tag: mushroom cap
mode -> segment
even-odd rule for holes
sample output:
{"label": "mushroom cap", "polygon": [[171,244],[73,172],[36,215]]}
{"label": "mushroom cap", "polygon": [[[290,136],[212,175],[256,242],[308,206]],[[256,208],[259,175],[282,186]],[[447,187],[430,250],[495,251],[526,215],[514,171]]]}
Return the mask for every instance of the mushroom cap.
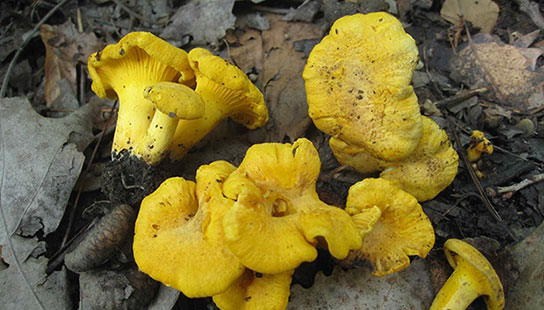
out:
{"label": "mushroom cap", "polygon": [[[313,261],[317,255],[315,247],[319,237],[326,241],[329,250],[333,256],[342,259],[353,249],[360,248],[361,238],[353,222],[345,211],[320,201],[315,190],[315,183],[319,173],[320,163],[317,151],[308,139],[300,139],[291,144],[268,143],[251,146],[240,166],[225,182],[223,189],[225,196],[236,201],[233,206],[225,215],[223,225],[229,249],[239,257],[244,266],[261,273],[277,273],[296,268],[303,261]],[[270,243],[264,240],[275,240]]]}
{"label": "mushroom cap", "polygon": [[197,92],[205,92],[209,98],[214,98],[214,104],[217,109],[227,116],[229,116],[235,121],[250,129],[254,129],[264,125],[268,120],[268,113],[263,94],[249,79],[244,72],[237,67],[233,65],[203,48],[194,48],[188,54],[190,66],[194,71],[197,81]]}
{"label": "mushroom cap", "polygon": [[182,84],[170,82],[159,82],[144,89],[144,97],[150,101],[157,110],[173,118],[177,118],[190,120],[200,118],[204,113],[204,103],[201,97],[194,90],[187,86]]}
{"label": "mushroom cap", "polygon": [[251,270],[247,269],[241,277],[237,280],[224,292],[214,296],[213,299],[217,306],[222,310],[275,310],[286,309],[290,292],[290,286],[294,270],[291,270],[276,274],[258,274]]}
{"label": "mushroom cap", "polygon": [[362,147],[372,156],[385,160],[397,160],[407,157],[415,148],[421,136],[422,126],[417,98],[410,83],[418,61],[418,50],[412,37],[405,32],[400,21],[388,13],[379,12],[366,14],[357,14],[340,18],[333,25],[329,34],[311,51],[303,73],[309,108],[309,114],[318,128],[328,134],[352,144]]}
{"label": "mushroom cap", "polygon": [[116,44],[108,45],[104,49],[89,56],[88,63],[88,68],[92,81],[92,89],[99,97],[104,98],[117,99],[116,91],[113,88],[117,80],[129,81],[146,76],[152,75],[167,78],[162,80],[174,81],[174,79],[180,82],[190,84],[194,79],[194,74],[189,64],[187,54],[185,51],[176,47],[148,32],[131,32],[125,36]]}
{"label": "mushroom cap", "polygon": [[395,181],[400,188],[414,196],[420,202],[432,199],[453,182],[458,170],[458,155],[452,146],[445,131],[440,128],[437,123],[428,117],[422,116],[423,126],[423,134],[416,148],[410,156],[398,161],[384,161],[370,155],[363,149],[352,146],[339,139],[331,138],[329,143],[337,160],[343,165],[347,165],[362,173],[370,173],[381,170],[380,178]]}
{"label": "mushroom cap", "polygon": [[[375,222],[371,230],[364,235],[361,249],[350,253],[345,262],[349,264],[368,263],[372,266],[372,274],[376,276],[382,276],[399,271],[410,265],[409,256],[414,255],[425,257],[434,245],[435,237],[433,227],[417,201],[414,197],[395,186],[393,182],[383,179],[368,178],[353,185],[349,190],[346,205],[346,210],[355,220],[359,220],[366,215],[369,219],[369,223]],[[379,215],[379,221],[374,219]],[[376,207],[381,210],[377,213]]]}
{"label": "mushroom cap", "polygon": [[473,278],[474,282],[484,283],[478,287],[486,288],[479,294],[484,296],[484,300],[488,306],[488,309],[503,309],[505,304],[503,287],[501,282],[493,267],[485,257],[476,249],[468,243],[458,239],[448,239],[444,244],[444,251],[449,264],[455,269],[460,264],[468,263],[472,267],[471,270],[476,270],[478,273],[471,272],[465,276]]}
{"label": "mushroom cap", "polygon": [[458,171],[458,154],[452,146],[450,141],[445,131],[440,128],[438,124],[428,117],[422,117],[423,121],[423,135],[414,153],[408,158],[396,163],[385,164],[388,166],[380,175],[380,177],[386,179],[397,182],[400,188],[414,196],[420,202],[432,199],[452,183]]}
{"label": "mushroom cap", "polygon": [[386,168],[386,161],[377,158],[370,155],[364,148],[347,143],[339,138],[331,137],[329,140],[329,145],[336,159],[341,165],[353,167],[357,172],[364,174],[370,174],[379,171],[381,171]]}
{"label": "mushroom cap", "polygon": [[[133,248],[135,261],[140,269],[156,280],[179,290],[189,297],[202,297],[217,294],[227,289],[229,285],[243,273],[244,269],[237,258],[227,249],[223,241],[217,233],[218,229],[213,227],[214,212],[209,210],[209,206],[202,206],[197,210],[198,205],[195,190],[195,183],[178,177],[168,179],[154,192],[145,198],[142,202],[138,217],[136,221]],[[228,208],[228,205],[219,206],[219,202],[228,203],[227,199],[215,201],[214,208]],[[209,229],[212,233],[206,234]]]}

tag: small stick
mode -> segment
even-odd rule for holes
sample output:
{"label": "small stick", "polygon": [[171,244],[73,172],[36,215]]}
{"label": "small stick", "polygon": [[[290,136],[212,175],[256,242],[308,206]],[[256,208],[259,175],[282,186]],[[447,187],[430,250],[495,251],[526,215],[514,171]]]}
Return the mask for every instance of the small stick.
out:
{"label": "small stick", "polygon": [[[491,214],[508,232],[511,238],[515,241],[517,241],[513,233],[510,228],[504,222],[500,215],[493,206],[481,184],[473,168],[468,159],[466,152],[462,147],[461,142],[459,136],[455,130],[452,130],[452,134],[455,142],[458,148],[458,152],[463,160],[471,178],[485,206]],[[448,123],[451,124],[452,122],[450,117],[448,117]]]}
{"label": "small stick", "polygon": [[512,193],[512,194],[528,186],[539,182],[544,181],[544,173],[534,175],[516,184],[515,184],[509,186],[501,187],[497,187],[497,193],[501,194],[508,193]]}
{"label": "small stick", "polygon": [[468,90],[462,91],[454,96],[450,97],[437,101],[434,103],[437,108],[450,108],[458,104],[463,102],[468,99],[474,96],[479,95],[488,91],[490,89],[488,88],[477,88],[479,89]]}
{"label": "small stick", "polygon": [[7,70],[3,80],[1,89],[0,90],[0,98],[4,97],[7,90],[7,87],[11,73],[16,62],[23,50],[30,41],[34,36],[42,25],[62,6],[70,0],[63,0],[57,4],[53,9],[47,13],[33,29],[31,32],[20,46],[17,51],[10,63]]}
{"label": "small stick", "polygon": [[544,17],[541,15],[538,3],[527,0],[516,0],[516,2],[520,7],[520,11],[524,12],[526,14],[530,17],[534,24],[542,30],[544,30]]}

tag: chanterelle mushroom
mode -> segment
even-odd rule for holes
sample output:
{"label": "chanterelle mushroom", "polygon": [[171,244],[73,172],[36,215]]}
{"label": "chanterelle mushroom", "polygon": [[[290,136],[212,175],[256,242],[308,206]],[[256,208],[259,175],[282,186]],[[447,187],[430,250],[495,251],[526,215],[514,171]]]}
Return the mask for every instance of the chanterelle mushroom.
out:
{"label": "chanterelle mushroom", "polygon": [[280,310],[285,309],[288,303],[288,298],[290,294],[290,286],[294,269],[288,271],[276,274],[260,274],[248,269],[242,276],[238,279],[223,293],[213,296],[213,300],[218,307],[222,310]]}
{"label": "chanterelle mushroom", "polygon": [[405,32],[400,22],[390,14],[378,12],[364,15],[357,14],[340,18],[333,25],[329,34],[311,51],[303,73],[310,116],[317,127],[326,133],[361,148],[374,157],[390,161],[404,159],[415,150],[422,133],[422,123],[417,98],[410,83],[418,61],[418,50],[412,37]]}
{"label": "chanterelle mushroom", "polygon": [[410,156],[398,161],[386,161],[373,157],[362,149],[351,146],[339,139],[331,138],[329,142],[335,156],[341,164],[349,166],[362,173],[370,173],[376,171],[383,170],[380,175],[381,178],[395,181],[400,188],[414,196],[419,201],[425,201],[433,198],[452,183],[457,173],[458,165],[458,155],[453,148],[445,131],[440,128],[437,123],[428,117],[422,116],[423,124],[423,134],[416,148]]}
{"label": "chanterelle mushroom", "polygon": [[467,153],[468,159],[471,162],[477,161],[480,157],[482,153],[492,154],[494,149],[492,144],[485,136],[483,132],[475,129],[470,137],[470,143],[467,149]]}
{"label": "chanterelle mushroom", "polygon": [[169,178],[153,193],[144,199],[136,222],[133,247],[135,260],[139,268],[153,278],[184,293],[187,297],[200,297],[211,296],[225,291],[245,270],[238,259],[228,249],[225,242],[221,225],[223,215],[234,202],[221,196],[212,194],[221,192],[220,187],[225,177],[235,168],[225,162],[219,162],[199,168],[196,181],[201,184],[195,187],[195,183],[179,178]]}
{"label": "chanterelle mushroom", "polygon": [[469,244],[463,241],[456,239],[448,239],[444,245],[444,252],[449,263],[455,270],[438,293],[429,310],[441,310],[445,309],[456,310],[462,310],[467,308],[478,296],[483,296],[489,310],[502,310],[505,304],[503,288],[499,278],[489,261],[477,250]]}
{"label": "chanterelle mushroom", "polygon": [[201,118],[194,120],[180,120],[170,150],[170,158],[174,160],[180,158],[208,133],[217,126],[220,121],[228,117],[250,129],[254,129],[264,125],[268,120],[268,114],[263,95],[259,90],[240,69],[203,48],[195,48],[189,52],[189,62],[196,77],[196,92],[201,96],[205,103],[205,112]]}
{"label": "chanterelle mushroom", "polygon": [[[155,115],[161,112],[156,112],[152,103],[144,97],[144,90],[149,87],[159,82],[179,82],[189,84],[194,84],[194,74],[189,64],[186,52],[147,32],[131,32],[124,37],[116,44],[108,45],[104,49],[89,56],[88,65],[89,72],[93,81],[92,89],[100,98],[119,99],[118,118],[113,143],[113,153],[118,154],[123,150],[127,150],[136,156],[142,156],[134,150],[142,141]],[[190,119],[201,116],[195,113],[188,115],[176,115],[177,117]],[[140,152],[154,149],[152,148],[140,148]],[[153,120],[155,126],[159,120]],[[194,109],[189,109],[185,111],[194,111]],[[195,104],[191,102],[182,104]]]}
{"label": "chanterelle mushroom", "polygon": [[372,275],[383,276],[403,269],[410,265],[409,256],[416,255],[424,258],[434,245],[435,237],[432,225],[415,198],[397,187],[390,181],[380,178],[376,179],[368,178],[353,185],[349,190],[346,205],[346,210],[352,217],[362,231],[363,241],[361,249],[351,252],[345,262],[349,264],[356,264],[360,261],[370,263],[372,267]]}
{"label": "chanterelle mushroom", "polygon": [[267,143],[255,145],[249,148],[240,166],[228,177],[223,186],[223,192],[225,196],[236,201],[224,216],[223,225],[228,247],[241,261],[243,265],[257,272],[272,274],[294,269],[303,261],[313,261],[317,255],[315,247],[320,237],[325,241],[329,251],[335,258],[343,259],[350,250],[359,248],[361,244],[361,237],[349,215],[344,210],[326,204],[318,198],[315,187],[320,167],[320,161],[317,151],[308,139],[300,139],[291,144]]}

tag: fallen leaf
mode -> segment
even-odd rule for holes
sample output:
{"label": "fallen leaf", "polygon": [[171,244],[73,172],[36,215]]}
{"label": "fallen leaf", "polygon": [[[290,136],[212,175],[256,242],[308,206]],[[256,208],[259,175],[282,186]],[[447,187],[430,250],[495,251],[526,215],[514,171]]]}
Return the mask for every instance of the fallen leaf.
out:
{"label": "fallen leaf", "polygon": [[47,260],[43,255],[46,243],[38,242],[37,238],[24,238],[24,236],[34,236],[40,230],[43,237],[56,230],[62,218],[71,192],[81,170],[84,160],[82,152],[94,137],[91,131],[92,120],[97,112],[97,106],[87,105],[67,117],[60,119],[50,119],[41,116],[34,111],[26,98],[5,98],[0,101],[0,241],[2,247],[2,255],[10,267],[1,272],[0,293],[0,303],[4,309],[69,309],[69,302],[62,298],[66,292],[64,272],[45,275]]}
{"label": "fallen leaf", "polygon": [[235,63],[245,72],[253,71],[258,72],[258,80],[263,86],[263,91],[270,115],[270,122],[266,125],[269,141],[282,141],[286,135],[292,142],[302,136],[310,123],[307,111],[307,106],[302,72],[306,63],[306,55],[302,52],[297,50],[298,43],[307,40],[313,40],[314,44],[322,37],[323,31],[317,25],[300,22],[283,22],[280,15],[270,14],[266,16],[270,22],[270,30],[260,32],[248,29],[236,38],[233,34],[227,38],[229,44],[238,46],[230,48],[230,54]]}
{"label": "fallen leaf", "polygon": [[292,286],[290,299],[287,309],[291,310],[300,309],[378,309],[389,310],[412,309],[428,309],[434,297],[431,284],[429,268],[426,261],[417,259],[405,270],[383,277],[374,277],[367,268],[352,269],[345,271],[336,266],[331,276],[327,277],[321,273],[318,274],[312,287],[307,290],[298,285]]}
{"label": "fallen leaf", "polygon": [[219,0],[213,1],[197,0],[193,0],[180,7],[171,19],[172,21],[161,33],[161,38],[179,41],[186,35],[192,36],[194,44],[207,44],[205,43],[217,44],[217,41],[225,36],[226,30],[234,27],[236,17],[231,13],[234,5],[234,0]]}
{"label": "fallen leaf", "polygon": [[457,56],[453,57],[450,66],[452,72],[451,77],[455,80],[473,88],[487,88],[492,89],[489,100],[494,100],[498,98],[501,103],[515,107],[522,110],[529,108],[536,108],[533,96],[544,92],[544,77],[542,68],[536,68],[536,58],[542,54],[541,49],[529,48],[520,48],[502,43],[499,39],[487,34],[478,34],[473,37],[472,44],[466,44],[460,51]]}
{"label": "fallen leaf", "polygon": [[[45,242],[38,241],[36,237],[32,238],[25,238],[15,235],[9,240],[16,246],[17,258],[14,257],[10,246],[3,246],[3,258],[11,267],[0,271],[0,305],[2,305],[2,309],[10,310],[29,309],[68,309],[72,309],[69,294],[67,279],[66,270],[54,271],[50,275],[46,275],[45,271],[47,267],[48,259],[42,255],[45,251]],[[16,268],[17,264],[21,268]]]}
{"label": "fallen leaf", "polygon": [[40,34],[43,42],[46,48],[45,73],[45,98],[47,106],[50,107],[54,100],[61,95],[61,90],[57,82],[65,78],[69,81],[73,91],[73,93],[77,93],[77,86],[76,67],[77,63],[87,64],[87,57],[92,53],[100,49],[103,45],[93,32],[87,33],[79,33],[72,22],[69,20],[63,24],[53,26],[45,24],[40,27]]}
{"label": "fallen leaf", "polygon": [[[491,31],[497,22],[499,11],[499,6],[490,0],[446,0],[443,4],[440,13],[443,18],[454,25],[460,25],[461,21],[460,22],[461,11],[464,18],[475,26],[480,28],[481,32],[488,33]],[[459,2],[461,6],[461,10],[459,8]]]}
{"label": "fallen leaf", "polygon": [[517,310],[534,309],[541,309],[544,302],[544,296],[542,293],[544,290],[544,262],[542,258],[544,254],[544,224],[541,224],[537,229],[521,242],[503,252],[500,259],[508,264],[501,264],[499,268],[503,269],[505,265],[511,265],[512,270],[507,270],[508,273],[515,273],[519,275],[513,282],[515,284],[507,291],[506,298],[506,305],[505,309]]}

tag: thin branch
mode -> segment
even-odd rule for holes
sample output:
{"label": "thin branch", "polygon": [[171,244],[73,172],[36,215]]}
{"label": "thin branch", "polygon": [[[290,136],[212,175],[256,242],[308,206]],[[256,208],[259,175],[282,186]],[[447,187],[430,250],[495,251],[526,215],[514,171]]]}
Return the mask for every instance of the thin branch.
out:
{"label": "thin branch", "polygon": [[479,89],[461,91],[461,92],[451,97],[450,97],[437,101],[434,103],[437,108],[450,108],[458,104],[463,102],[468,99],[474,96],[487,92],[490,88],[477,88]]}
{"label": "thin branch", "polygon": [[[69,219],[66,231],[61,244],[61,248],[65,246],[71,231],[71,227],[72,227],[75,216],[76,211],[82,191],[83,186],[84,182],[81,182],[78,189],[75,199],[74,203],[71,208],[70,211]],[[87,175],[93,162],[95,156],[107,129],[112,118],[113,112],[117,105],[118,101],[115,102],[111,109],[110,114],[104,125],[102,133],[98,139],[92,153],[87,166],[85,170],[81,175],[82,178]]]}
{"label": "thin branch", "polygon": [[539,182],[544,181],[544,173],[542,173],[530,177],[516,184],[504,187],[497,187],[497,193],[502,194],[507,193],[511,193],[513,194],[518,191],[528,186]]}
{"label": "thin branch", "polygon": [[542,30],[544,30],[544,18],[540,13],[539,5],[538,3],[527,0],[516,0],[516,2],[520,7],[520,11],[524,12],[526,14],[530,17],[534,24]]}
{"label": "thin branch", "polygon": [[18,49],[16,53],[10,63],[7,70],[3,80],[1,89],[0,90],[0,98],[4,97],[7,90],[9,79],[14,66],[16,62],[23,50],[30,41],[34,36],[42,25],[61,7],[70,0],[62,0],[34,27],[32,31],[27,37]]}
{"label": "thin branch", "polygon": [[[473,168],[468,159],[467,155],[465,151],[462,147],[461,142],[459,136],[456,131],[453,130],[452,133],[454,140],[458,148],[457,152],[461,154],[461,157],[478,192],[485,206],[491,214],[497,221],[500,224],[507,230],[511,238],[515,241],[517,241],[513,233],[509,227],[505,223],[500,215],[493,206],[481,184]],[[451,118],[448,118],[448,122],[451,124],[452,123]]]}

